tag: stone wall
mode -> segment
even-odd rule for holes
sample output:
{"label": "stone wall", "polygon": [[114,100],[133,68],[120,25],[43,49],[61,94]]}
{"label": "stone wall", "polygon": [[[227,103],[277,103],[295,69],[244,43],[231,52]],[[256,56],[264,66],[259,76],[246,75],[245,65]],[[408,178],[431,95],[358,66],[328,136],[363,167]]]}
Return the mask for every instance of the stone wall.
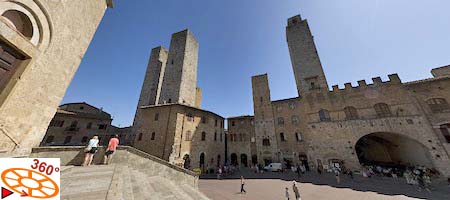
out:
{"label": "stone wall", "polygon": [[[158,158],[131,147],[123,146],[119,146],[112,160],[112,164],[126,164],[130,167],[145,173],[150,176],[160,176],[169,179],[174,183],[180,185],[186,184],[195,188],[198,188],[198,176],[191,171],[180,168]],[[80,165],[83,163],[84,155],[83,151],[84,147],[40,147],[34,149],[29,157],[34,158],[61,158],[61,166],[68,165]],[[94,164],[101,164],[105,150],[105,148],[100,148],[93,161]]]}
{"label": "stone wall", "polygon": [[0,40],[26,55],[27,59],[22,62],[15,74],[6,87],[0,93],[0,157],[26,155],[30,152],[32,147],[38,146],[44,135],[50,121],[54,115],[58,106],[82,59],[106,10],[107,2],[103,0],[64,1],[44,0],[24,0],[19,2],[7,0],[0,2],[0,10],[13,9],[26,14],[32,21],[37,40],[33,39],[31,41],[14,30],[2,20],[0,20]]}
{"label": "stone wall", "polygon": [[[223,126],[224,118],[211,112],[205,111],[197,108],[179,104],[165,104],[167,105],[151,106],[141,108],[141,117],[137,120],[141,120],[140,126],[135,127],[138,134],[134,144],[136,148],[180,166],[183,164],[183,158],[185,154],[190,155],[192,168],[196,168],[200,167],[200,154],[205,153],[204,167],[211,167],[215,168],[217,164],[217,159],[220,154],[220,164],[223,164],[224,154],[224,145]],[[205,140],[202,140],[203,131],[205,134]],[[138,136],[142,133],[142,137]]]}
{"label": "stone wall", "polygon": [[254,116],[242,116],[240,117],[233,117],[227,119],[228,125],[227,145],[228,151],[228,158],[231,159],[231,154],[236,154],[237,158],[237,162],[240,166],[244,166],[243,160],[241,159],[241,155],[245,155],[247,157],[246,162],[249,167],[252,163],[252,156],[257,156],[256,147],[256,141],[254,123]]}

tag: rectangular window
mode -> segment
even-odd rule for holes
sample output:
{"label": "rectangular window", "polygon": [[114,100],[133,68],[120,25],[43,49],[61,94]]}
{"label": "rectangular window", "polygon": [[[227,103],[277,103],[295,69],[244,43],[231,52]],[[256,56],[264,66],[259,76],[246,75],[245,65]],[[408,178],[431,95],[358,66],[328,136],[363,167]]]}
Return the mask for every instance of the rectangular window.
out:
{"label": "rectangular window", "polygon": [[154,120],[154,121],[158,121],[159,119],[159,113],[155,113]]}
{"label": "rectangular window", "polygon": [[190,113],[189,113],[185,116],[187,116],[187,121],[194,121],[194,118],[192,114]]}
{"label": "rectangular window", "polygon": [[105,124],[99,124],[98,127],[99,130],[106,130],[107,129],[107,125]]}
{"label": "rectangular window", "polygon": [[270,146],[270,140],[268,139],[263,139],[262,143],[263,141],[263,146]]}
{"label": "rectangular window", "polygon": [[64,120],[53,120],[50,122],[50,126],[57,127],[62,127],[64,123]]}
{"label": "rectangular window", "polygon": [[208,119],[204,116],[200,119],[202,119],[202,123],[205,124],[207,120]]}
{"label": "rectangular window", "polygon": [[216,118],[215,122],[215,126],[216,128],[218,124],[218,120]]}
{"label": "rectangular window", "polygon": [[88,123],[86,128],[89,129],[93,128],[92,127],[92,122],[90,122]]}

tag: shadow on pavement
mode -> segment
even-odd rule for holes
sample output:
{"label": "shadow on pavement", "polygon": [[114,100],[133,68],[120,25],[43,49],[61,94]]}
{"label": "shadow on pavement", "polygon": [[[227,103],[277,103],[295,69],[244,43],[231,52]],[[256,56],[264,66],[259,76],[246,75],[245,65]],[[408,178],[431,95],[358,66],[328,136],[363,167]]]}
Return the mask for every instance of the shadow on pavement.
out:
{"label": "shadow on pavement", "polygon": [[[425,199],[450,199],[450,188],[444,179],[436,180],[434,182],[430,187],[432,192],[430,193],[424,190],[420,191],[419,192],[418,187],[406,184],[405,178],[397,178],[397,179],[386,177],[380,177],[364,178],[356,174],[353,179],[346,175],[341,176],[341,182],[338,184],[334,175],[330,173],[323,173],[320,175],[315,172],[308,172],[298,177],[298,175],[290,171],[282,173],[280,172],[273,172],[255,173],[247,169],[235,173],[235,174],[221,178],[225,180],[230,179],[239,179],[242,174],[247,179],[277,179],[287,181],[291,181],[295,180],[301,183],[310,183],[316,185],[324,185],[337,188],[346,188],[358,191],[362,191],[364,192],[369,191],[386,195],[404,195],[409,197]],[[200,179],[217,179],[217,175],[212,174],[201,175]]]}

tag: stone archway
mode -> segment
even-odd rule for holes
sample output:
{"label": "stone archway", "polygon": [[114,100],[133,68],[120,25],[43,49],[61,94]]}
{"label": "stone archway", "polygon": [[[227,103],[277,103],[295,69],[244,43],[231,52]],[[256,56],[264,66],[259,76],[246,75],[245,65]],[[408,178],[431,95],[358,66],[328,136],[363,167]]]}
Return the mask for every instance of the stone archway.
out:
{"label": "stone archway", "polygon": [[381,132],[377,132],[366,135],[362,137],[356,142],[355,149],[360,164],[365,165],[371,165],[373,164],[390,166],[395,165],[407,166],[412,165],[419,165],[432,168],[433,164],[430,158],[430,154],[427,148],[423,144],[416,140],[403,135],[393,133]]}
{"label": "stone archway", "polygon": [[244,167],[248,167],[248,159],[246,154],[242,154],[240,155],[241,161],[241,166]]}
{"label": "stone archway", "polygon": [[205,153],[201,153],[200,155],[199,164],[200,170],[201,168],[203,172],[204,171],[205,165]]}
{"label": "stone archway", "polygon": [[231,165],[237,166],[236,165],[238,164],[237,155],[236,153],[232,153],[231,156]]}

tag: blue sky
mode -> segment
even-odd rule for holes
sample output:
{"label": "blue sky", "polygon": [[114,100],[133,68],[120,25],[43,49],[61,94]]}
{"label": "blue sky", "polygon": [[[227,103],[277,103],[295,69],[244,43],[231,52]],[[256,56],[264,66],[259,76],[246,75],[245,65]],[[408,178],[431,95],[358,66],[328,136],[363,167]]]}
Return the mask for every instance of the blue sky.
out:
{"label": "blue sky", "polygon": [[85,101],[112,114],[114,125],[126,126],[132,123],[151,48],[161,45],[169,47],[171,34],[189,27],[200,42],[198,73],[198,84],[203,90],[203,108],[215,112],[224,117],[249,114],[253,113],[251,86],[251,76],[268,72],[272,100],[295,97],[297,94],[285,36],[286,20],[290,17],[299,14],[309,22],[329,85],[339,84],[341,88],[345,82],[352,82],[355,86],[357,80],[365,79],[369,84],[372,77],[381,76],[383,80],[387,80],[387,74],[397,73],[404,82],[430,77],[430,69],[450,64],[450,1],[446,0],[291,0],[229,0],[225,1],[197,0],[193,1],[177,0],[115,0],[115,8],[107,11],[79,68],[64,98],[62,103]]}

